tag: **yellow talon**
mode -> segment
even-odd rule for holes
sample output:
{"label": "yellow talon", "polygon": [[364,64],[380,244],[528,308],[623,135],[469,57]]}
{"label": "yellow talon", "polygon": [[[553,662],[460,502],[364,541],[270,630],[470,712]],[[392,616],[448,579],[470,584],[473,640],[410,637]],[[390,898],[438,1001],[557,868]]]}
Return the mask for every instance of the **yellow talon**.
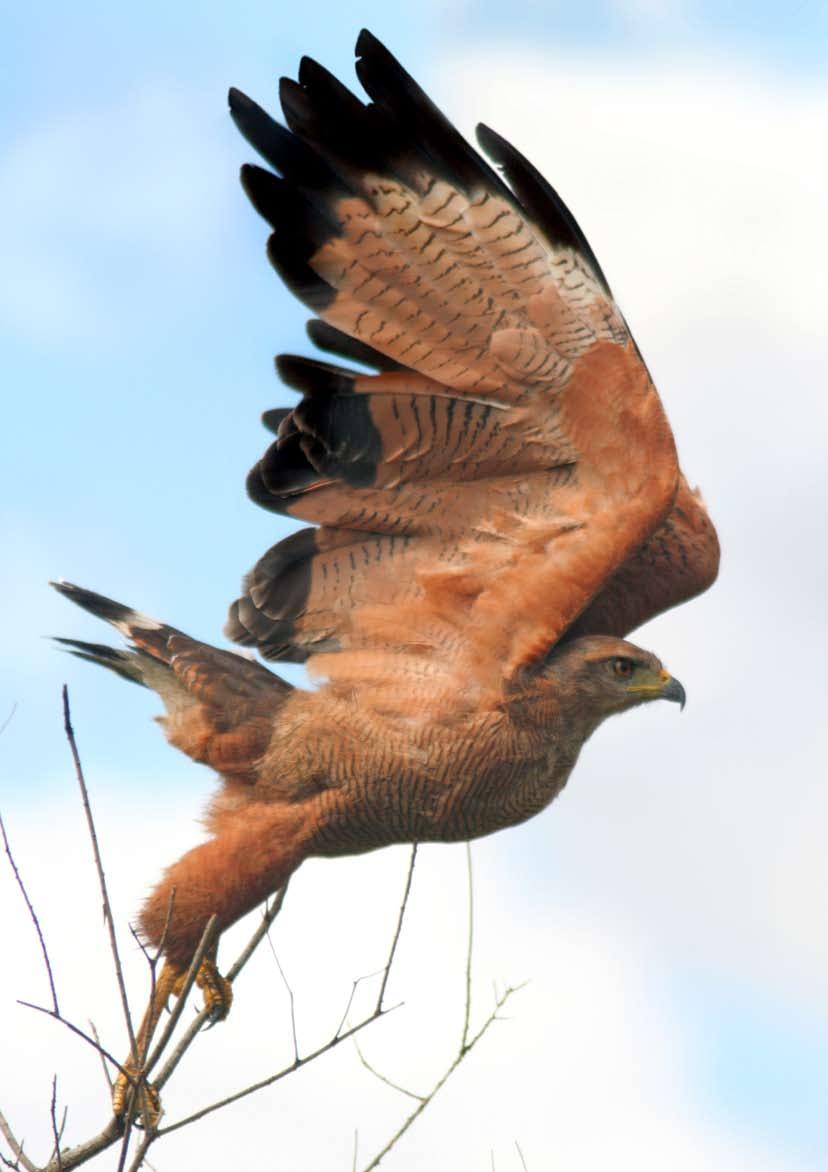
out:
{"label": "yellow talon", "polygon": [[[133,1094],[137,1091],[139,1097],[136,1116],[149,1131],[156,1127],[162,1112],[159,1092],[140,1075],[136,1059],[131,1055],[116,1078],[112,1090],[112,1105],[115,1116],[121,1118],[125,1115]],[[187,970],[181,970],[167,962],[160,973],[153,998],[149,1005],[136,1037],[137,1052],[145,1055],[159,1018],[171,995],[180,996],[186,981]],[[233,999],[232,984],[220,974],[214,960],[207,958],[202,963],[196,975],[196,984],[202,991],[210,1026],[222,1020],[229,1014]]]}
{"label": "yellow talon", "polygon": [[[194,982],[202,990],[204,1006],[208,1011],[210,1023],[213,1024],[227,1017],[233,1001],[232,984],[220,974],[214,960],[204,959],[198,971]],[[177,972],[169,992],[179,997],[186,981],[187,972]]]}
{"label": "yellow talon", "polygon": [[205,959],[199,969],[196,979],[196,983],[203,993],[204,1006],[208,1011],[209,1020],[211,1025],[225,1019],[229,1013],[233,999],[232,983],[220,974],[214,961]]}
{"label": "yellow talon", "polygon": [[119,1072],[112,1089],[112,1104],[113,1112],[117,1118],[122,1118],[126,1113],[133,1095],[137,1092],[138,1102],[135,1115],[147,1130],[154,1130],[160,1119],[162,1112],[159,1093],[153,1085],[145,1081],[139,1081],[137,1067],[131,1059],[124,1064],[124,1069]]}

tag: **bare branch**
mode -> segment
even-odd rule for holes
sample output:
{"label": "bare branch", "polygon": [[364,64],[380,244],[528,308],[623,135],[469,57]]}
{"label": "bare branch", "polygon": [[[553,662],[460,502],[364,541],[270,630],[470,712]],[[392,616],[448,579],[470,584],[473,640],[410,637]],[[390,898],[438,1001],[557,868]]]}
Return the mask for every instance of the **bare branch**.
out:
{"label": "bare branch", "polygon": [[111,1096],[112,1088],[112,1082],[106,1062],[105,1056],[105,1052],[101,1044],[97,1030],[93,1020],[89,1018],[89,1023],[91,1035],[98,1050],[104,1077]]}
{"label": "bare branch", "polygon": [[15,1163],[13,1164],[4,1160],[8,1167],[13,1168],[23,1167],[28,1172],[38,1172],[36,1165],[25,1155],[22,1144],[15,1137],[4,1115],[0,1111],[0,1129],[15,1158]]}
{"label": "bare branch", "polygon": [[5,852],[13,872],[16,881],[27,907],[31,919],[37,934],[47,973],[52,1000],[54,1014],[60,1017],[60,1012],[53,973],[47,948],[38,918],[13,856],[2,817],[0,815],[0,831],[3,839]]}
{"label": "bare branch", "polygon": [[348,1017],[359,985],[374,978],[381,973],[385,973],[385,967],[368,974],[363,975],[353,980],[347,1002],[334,1036],[339,1036],[348,1021]]}
{"label": "bare branch", "polygon": [[398,1084],[383,1074],[370,1064],[366,1058],[359,1044],[358,1040],[355,1035],[354,1040],[354,1044],[361,1063],[367,1070],[379,1080],[393,1089],[415,1100],[422,1101],[425,1096],[413,1092]]}
{"label": "bare branch", "polygon": [[288,889],[289,879],[278,892],[273,904],[269,907],[266,905],[260,924],[245,947],[225,975],[226,979],[232,982],[242,970],[282,909]]}
{"label": "bare branch", "polygon": [[[218,918],[213,914],[208,921],[192,959],[183,984],[165,1027],[152,1053],[146,1061],[145,1072],[149,1072],[160,1058],[181,1016],[188,996],[205,956],[213,945]],[[160,1089],[168,1079],[187,1047],[184,1047],[175,1062],[168,1061],[156,1080],[156,1086]],[[208,1011],[203,1011],[199,1016],[206,1018]]]}
{"label": "bare branch", "polygon": [[87,788],[71,721],[68,689],[65,684],[62,690],[64,721],[64,727],[74,764],[90,837],[103,904],[104,916],[107,926],[111,951],[115,968],[116,977],[132,1053],[137,1053],[135,1036],[115,932],[113,916]]}
{"label": "bare branch", "polygon": [[335,1035],[339,1036],[348,1019],[349,1014],[357,989],[362,982],[369,980],[382,973],[382,980],[375,1008],[375,1013],[382,1008],[384,996],[401,931],[404,918],[409,898],[417,850],[416,842],[412,848],[401,905],[399,911],[395,929],[386,963],[383,968],[356,978],[353,982],[346,1006]]}
{"label": "bare branch", "polygon": [[[161,936],[153,957],[150,961],[150,966],[153,977],[159,960],[164,953],[175,906],[176,892],[175,886],[173,886],[170,891],[164,923]],[[134,936],[142,945],[142,950],[148,955],[145,948],[140,940],[138,933],[131,928]]]}
{"label": "bare branch", "polygon": [[492,1011],[476,1034],[472,1036],[458,1052],[452,1062],[435,1084],[430,1092],[424,1097],[382,1149],[361,1172],[372,1172],[409,1129],[429,1105],[457,1068],[473,1049],[496,1019],[498,1012],[506,1002],[520,987],[507,987]]}
{"label": "bare branch", "polygon": [[515,1145],[521,1164],[523,1172],[528,1172],[528,1167],[522,1152],[519,1142],[516,1139]]}
{"label": "bare branch", "polygon": [[336,1035],[320,1047],[281,1070],[221,1100],[215,1102],[174,1123],[158,1129],[157,1135],[162,1136],[182,1128],[220,1109],[240,1100],[281,1080],[298,1069],[309,1064],[338,1046],[362,1029],[397,1009],[400,1004],[374,1011],[368,1016],[352,1027],[340,1034]]}
{"label": "bare branch", "polygon": [[289,983],[269,935],[267,937],[272,956],[289,997],[290,1014],[294,1055],[294,1061],[299,1062],[299,1052],[295,1008],[295,999],[293,989]]}
{"label": "bare branch", "polygon": [[66,1121],[66,1108],[59,1129],[57,1123],[57,1076],[53,1075],[50,1107],[50,1115],[53,1138],[53,1152],[50,1162],[54,1162],[58,1172],[63,1172],[60,1148],[60,1144]]}
{"label": "bare branch", "polygon": [[[62,1172],[70,1172],[123,1138],[126,1122],[113,1118],[99,1134],[79,1145],[62,1153]],[[283,905],[286,889],[285,885],[271,907],[267,909],[260,924],[227,973],[227,979],[233,980],[244,967]],[[208,1011],[201,1010],[156,1079],[156,1085],[163,1085],[207,1019]],[[0,1127],[26,1172],[42,1172],[37,1166],[23,1156],[21,1147],[15,1140],[4,1119],[0,1115]],[[135,1151],[129,1172],[137,1172],[149,1147],[162,1132],[157,1131],[145,1133]],[[62,1023],[89,1042],[94,1044],[80,1029],[64,1019],[60,1018]],[[101,1046],[100,1051],[121,1071],[123,1067]],[[59,1172],[56,1164],[52,1161],[43,1172]],[[30,1007],[55,1017],[50,1010],[37,1006]],[[206,948],[209,944],[209,938],[202,937]],[[154,1052],[149,1062],[158,1061]],[[183,1008],[185,996],[178,999]]]}
{"label": "bare branch", "polygon": [[[121,1126],[118,1120],[112,1118],[104,1129],[97,1135],[73,1148],[64,1150],[61,1154],[61,1166],[62,1172],[70,1172],[74,1168],[86,1162],[99,1153],[105,1150],[119,1139],[121,1132]],[[26,1172],[58,1172],[58,1164],[51,1160],[44,1170],[40,1170],[31,1165]]]}
{"label": "bare branch", "polygon": [[468,898],[469,907],[465,981],[464,1023],[460,1045],[451,1063],[426,1096],[413,1095],[369,1065],[360,1052],[360,1057],[366,1067],[380,1079],[392,1087],[419,1100],[418,1104],[383,1148],[362,1171],[369,1172],[375,1169],[433,1100],[435,1096],[497,1018],[500,1010],[506,1002],[521,986],[513,987],[507,986],[499,997],[495,991],[495,1002],[493,1010],[475,1035],[469,1036],[471,1008],[471,977],[473,954],[473,875],[470,848],[467,843]]}
{"label": "bare branch", "polygon": [[82,1029],[61,1014],[56,1014],[53,1009],[23,1000],[18,998],[17,1004],[40,1013],[53,1019],[83,1040],[94,1049],[103,1057],[110,1061],[116,1068],[121,1069],[121,1065],[108,1050],[101,1045],[95,1038],[91,1037]]}
{"label": "bare branch", "polygon": [[468,888],[468,929],[465,976],[465,999],[464,1020],[461,1044],[461,1051],[466,1047],[468,1037],[471,1007],[471,980],[473,949],[474,908],[473,887],[473,877],[471,847],[470,843],[466,843],[467,876]]}
{"label": "bare branch", "polygon": [[376,1005],[377,1010],[381,1010],[389,976],[399,939],[410,893],[418,847],[416,841],[412,847],[404,892],[395,930],[382,981]]}
{"label": "bare branch", "polygon": [[129,1172],[137,1172],[145,1163],[146,1152],[151,1144],[157,1137],[157,1132],[146,1132],[140,1141],[137,1147],[132,1161],[129,1166]]}

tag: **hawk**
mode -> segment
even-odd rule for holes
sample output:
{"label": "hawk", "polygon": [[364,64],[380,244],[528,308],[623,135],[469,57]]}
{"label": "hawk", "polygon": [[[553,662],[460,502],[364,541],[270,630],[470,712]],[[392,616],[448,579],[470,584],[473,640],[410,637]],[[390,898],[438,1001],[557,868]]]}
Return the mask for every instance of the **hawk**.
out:
{"label": "hawk", "polygon": [[[229,92],[231,117],[267,166],[244,165],[241,182],[254,207],[272,227],[267,255],[287,286],[314,312],[308,333],[317,347],[347,362],[282,355],[278,373],[300,400],[263,416],[275,438],[248,478],[248,492],[257,505],[311,523],[269,550],[248,575],[225,628],[231,639],[271,660],[304,662],[321,683],[315,691],[295,688],[247,656],[212,647],[92,592],[61,582],[57,589],[128,636],[129,650],[63,639],[72,652],[156,690],[167,708],[162,720],[169,742],[219,773],[222,783],[207,812],[210,837],[169,867],[139,914],[142,934],[167,957],[159,998],[173,991],[212,915],[222,931],[280,887],[306,857],[357,854],[393,843],[467,840],[517,824],[545,808],[565,785],[583,744],[605,718],[657,698],[684,702],[684,690],[655,657],[623,639],[637,625],[709,587],[718,572],[719,544],[706,509],[679,470],[673,436],[650,375],[590,246],[558,194],[519,151],[489,127],[477,127],[478,143],[495,167],[472,148],[378,40],[364,30],[357,41],[357,74],[370,100],[364,103],[309,57],[279,86],[284,126],[236,89]],[[217,1017],[227,1010],[231,992],[208,961],[200,979]]]}

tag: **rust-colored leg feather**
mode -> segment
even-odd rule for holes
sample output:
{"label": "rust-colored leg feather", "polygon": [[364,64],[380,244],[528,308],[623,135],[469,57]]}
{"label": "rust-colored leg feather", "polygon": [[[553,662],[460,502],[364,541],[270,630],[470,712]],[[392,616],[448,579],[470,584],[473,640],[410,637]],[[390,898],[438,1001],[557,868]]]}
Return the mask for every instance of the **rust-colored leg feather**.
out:
{"label": "rust-colored leg feather", "polygon": [[236,813],[224,816],[217,825],[215,836],[188,852],[165,872],[161,881],[146,901],[140,916],[140,927],[147,940],[156,947],[161,944],[171,904],[172,908],[164,949],[168,961],[180,970],[186,970],[210,917],[216,915],[218,935],[283,885],[305,856],[312,827],[306,812],[301,806],[248,802]]}

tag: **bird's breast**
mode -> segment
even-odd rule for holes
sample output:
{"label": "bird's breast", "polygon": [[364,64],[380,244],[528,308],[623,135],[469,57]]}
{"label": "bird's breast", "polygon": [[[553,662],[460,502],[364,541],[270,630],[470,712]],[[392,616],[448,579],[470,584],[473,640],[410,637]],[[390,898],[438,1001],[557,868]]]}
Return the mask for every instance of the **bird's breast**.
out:
{"label": "bird's breast", "polygon": [[327,855],[357,853],[398,842],[467,841],[519,823],[544,809],[564,787],[577,755],[553,746],[488,744],[481,739],[456,740],[451,748],[438,742],[415,753],[398,753],[393,762],[386,760],[379,769],[367,769],[344,785],[326,790],[315,798],[318,814],[317,853]]}

